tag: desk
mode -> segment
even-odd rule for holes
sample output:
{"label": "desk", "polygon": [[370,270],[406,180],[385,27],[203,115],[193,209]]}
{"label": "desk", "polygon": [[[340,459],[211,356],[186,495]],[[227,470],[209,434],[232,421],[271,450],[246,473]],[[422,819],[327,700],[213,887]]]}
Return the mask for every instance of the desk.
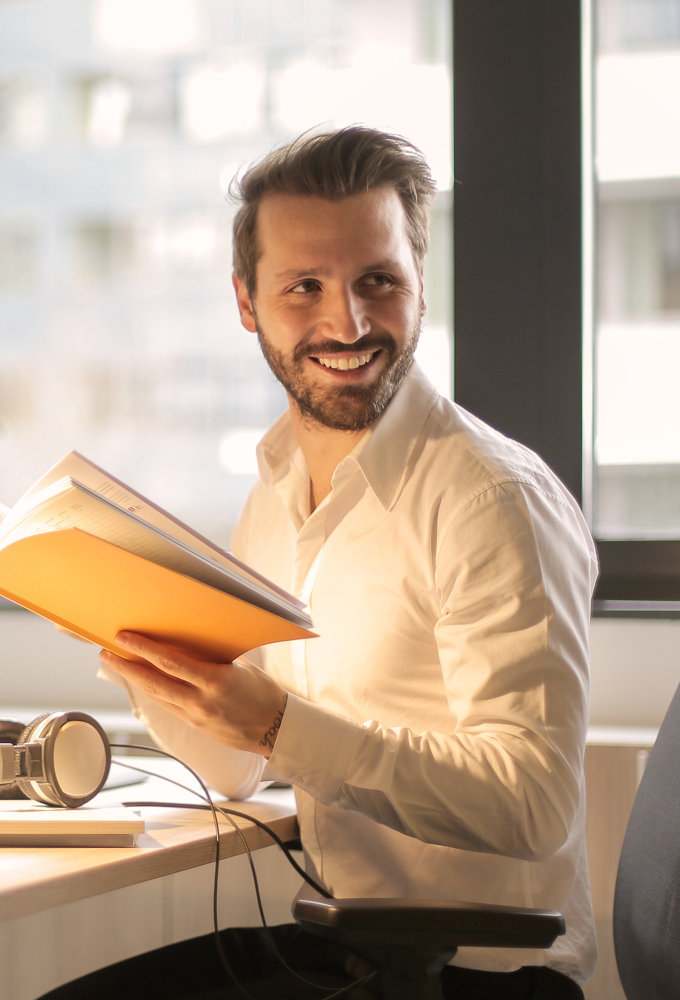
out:
{"label": "desk", "polygon": [[[136,954],[212,930],[212,895],[215,853],[215,831],[211,812],[148,805],[139,810],[146,822],[146,831],[132,848],[0,848],[0,967],[2,971],[2,999],[31,1000],[67,981]],[[259,924],[248,861],[240,837],[228,821],[222,819],[219,903],[220,926]],[[245,820],[236,821],[255,857],[269,923],[289,921],[291,903],[301,880],[265,832]],[[245,803],[232,803],[233,807],[267,823],[285,840],[297,835],[294,801],[289,790],[266,790]],[[103,805],[131,801],[198,802],[191,794],[156,778],[140,784],[101,792],[94,803]],[[193,780],[173,762],[145,756],[143,766],[191,785]]]}

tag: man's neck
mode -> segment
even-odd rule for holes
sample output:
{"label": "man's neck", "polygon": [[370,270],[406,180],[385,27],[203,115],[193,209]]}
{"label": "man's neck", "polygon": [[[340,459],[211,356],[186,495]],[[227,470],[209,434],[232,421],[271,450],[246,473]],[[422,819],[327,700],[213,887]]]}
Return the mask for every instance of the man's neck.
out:
{"label": "man's neck", "polygon": [[304,456],[310,476],[310,514],[331,491],[332,476],[337,466],[353,449],[367,431],[343,431],[325,427],[314,420],[301,416],[293,404],[290,409],[296,437]]}

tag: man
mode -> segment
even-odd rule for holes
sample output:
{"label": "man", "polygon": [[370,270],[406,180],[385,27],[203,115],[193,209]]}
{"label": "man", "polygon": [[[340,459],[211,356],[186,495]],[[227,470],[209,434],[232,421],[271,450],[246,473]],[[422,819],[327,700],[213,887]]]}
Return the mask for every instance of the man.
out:
{"label": "man", "polygon": [[437,394],[413,360],[424,311],[423,272],[434,183],[420,153],[403,139],[356,127],[322,135],[308,135],[269,156],[243,177],[234,234],[234,284],[243,327],[258,336],[264,357],[287,391],[289,408],[259,446],[260,475],[236,531],[232,546],[239,557],[309,603],[318,639],[270,646],[235,664],[204,664],[183,651],[134,635],[123,636],[137,663],[102,652],[103,664],[127,685],[133,702],[161,744],[179,753],[213,786],[230,795],[250,794],[261,777],[285,779],[295,786],[307,869],[336,896],[409,896],[552,907],[564,912],[568,931],[547,953],[461,949],[443,978],[446,995],[494,997],[578,997],[595,959],[584,840],[583,752],[588,702],[588,621],[597,558],[582,517],[570,495],[537,457]]}

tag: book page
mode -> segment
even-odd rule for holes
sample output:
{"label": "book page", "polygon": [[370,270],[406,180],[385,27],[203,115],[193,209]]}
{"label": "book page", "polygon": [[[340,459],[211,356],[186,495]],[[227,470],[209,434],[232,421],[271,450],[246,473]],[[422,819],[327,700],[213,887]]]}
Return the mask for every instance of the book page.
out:
{"label": "book page", "polygon": [[191,651],[196,658],[216,662],[227,662],[253,648],[273,642],[312,637],[313,633],[284,614],[261,606],[265,602],[244,600],[223,589],[205,585],[189,575],[177,572],[78,528],[34,532],[0,548],[0,594],[96,644],[125,656],[127,652],[118,647],[116,638],[121,629],[136,631]]}
{"label": "book page", "polygon": [[102,539],[143,558],[264,609],[304,628],[311,627],[311,621],[299,602],[289,600],[245,575],[227,561],[222,564],[172,537],[160,529],[138,518],[133,503],[125,510],[105,497],[68,478],[50,480],[49,486],[33,494],[33,505],[19,504],[0,528],[0,539],[4,546],[39,533],[62,531],[75,528]]}
{"label": "book page", "polygon": [[74,450],[65,456],[26,492],[16,504],[14,510],[24,510],[35,502],[40,494],[68,476],[116,506],[179,541],[189,548],[248,579],[257,586],[303,610],[304,603],[260,575],[227,552],[199,534],[163,509],[138,493]]}

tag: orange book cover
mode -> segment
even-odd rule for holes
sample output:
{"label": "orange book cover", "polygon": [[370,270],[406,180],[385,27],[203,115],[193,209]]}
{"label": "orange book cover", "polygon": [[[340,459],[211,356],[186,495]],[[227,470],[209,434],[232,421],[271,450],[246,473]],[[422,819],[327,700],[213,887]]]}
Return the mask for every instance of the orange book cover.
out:
{"label": "orange book cover", "polygon": [[[143,498],[74,453],[56,466],[60,475],[55,479],[53,470],[44,476],[45,488],[32,487],[0,523],[0,595],[101,646],[117,652],[115,636],[123,628],[182,645],[206,660],[230,660],[259,645],[313,636],[311,620],[300,603],[244,566]],[[123,497],[124,507],[65,473],[70,464],[82,474],[84,464],[103,476],[106,490],[113,483]]]}

